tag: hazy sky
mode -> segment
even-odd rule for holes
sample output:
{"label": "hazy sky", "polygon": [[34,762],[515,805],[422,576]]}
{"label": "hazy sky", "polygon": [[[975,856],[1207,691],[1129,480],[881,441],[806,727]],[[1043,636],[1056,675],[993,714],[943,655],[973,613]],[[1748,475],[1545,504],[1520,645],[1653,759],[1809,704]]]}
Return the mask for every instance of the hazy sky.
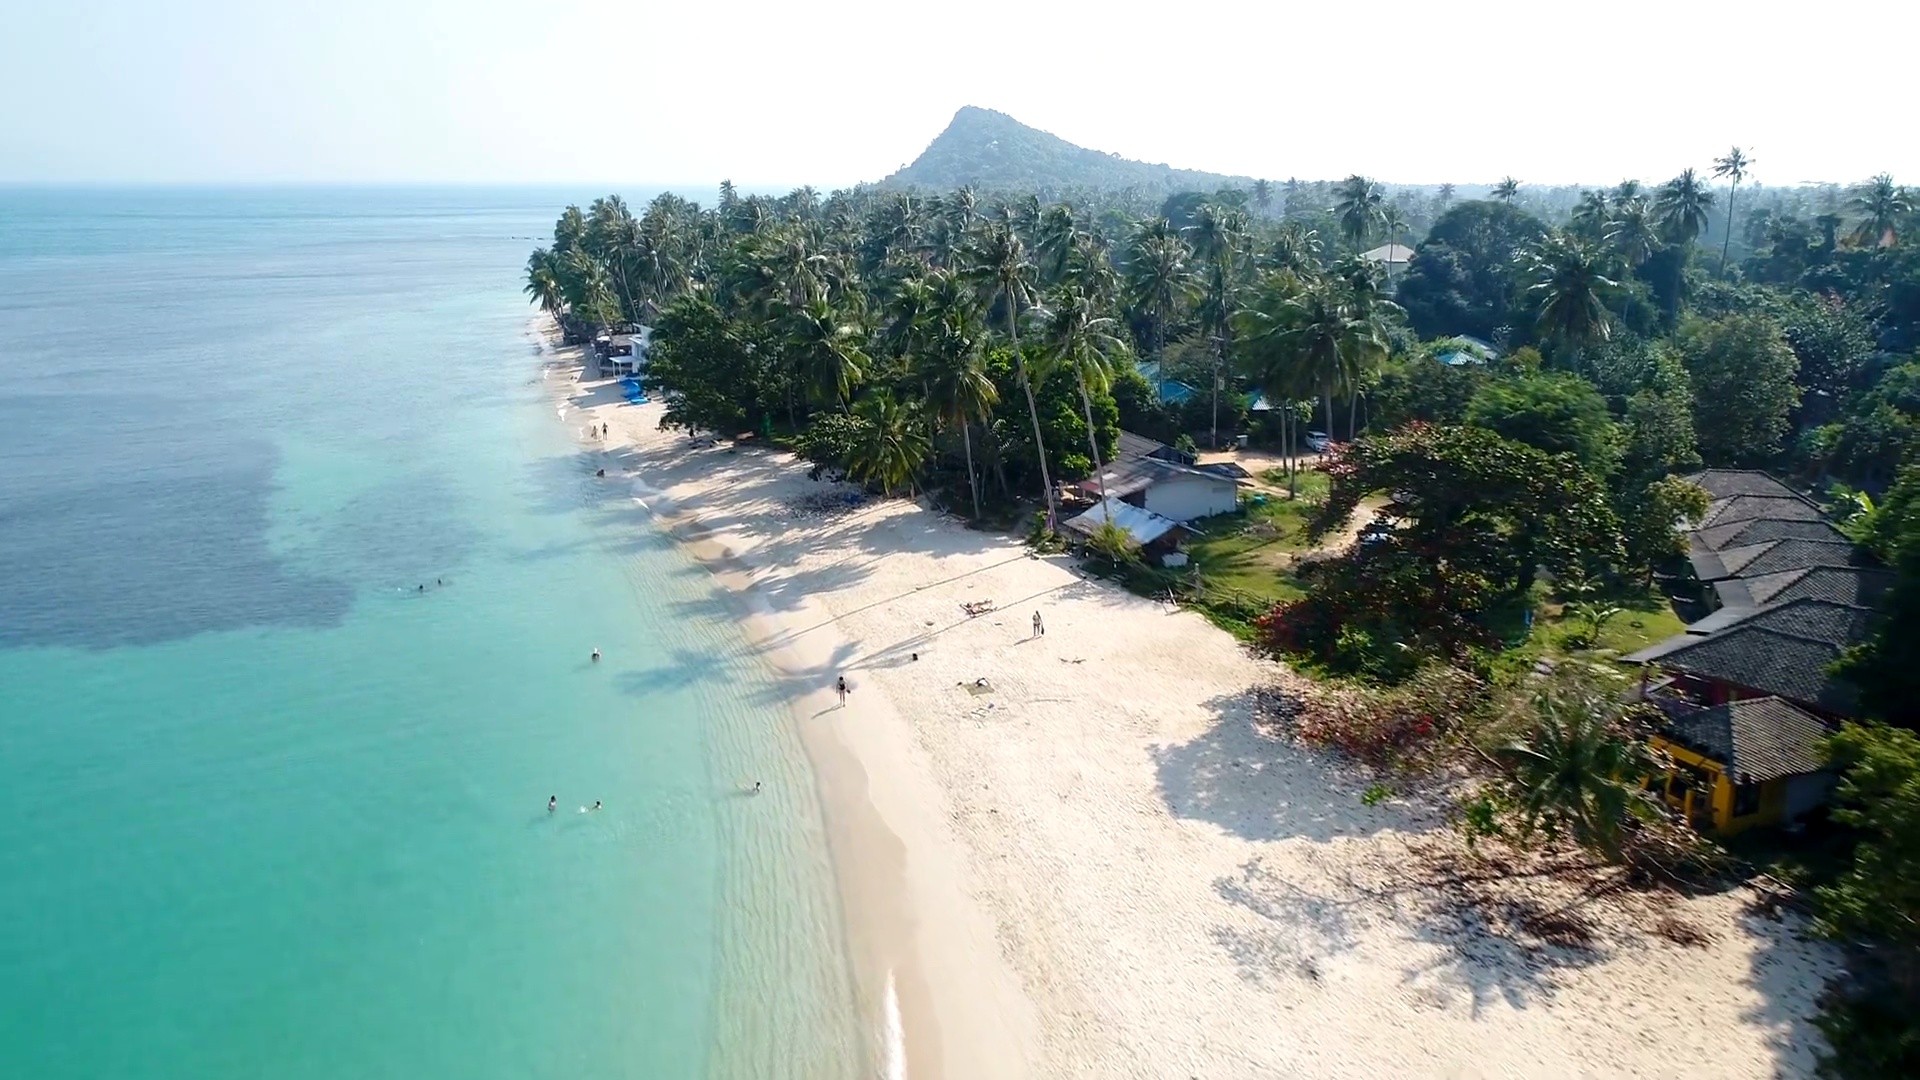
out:
{"label": "hazy sky", "polygon": [[1853,181],[1881,170],[1920,183],[1909,69],[1889,56],[1920,24],[1920,7],[1907,0],[1824,0],[1787,18],[1725,0],[1613,0],[1600,4],[1393,0],[1371,3],[1058,3],[1047,0],[674,4],[627,0],[0,0],[0,180],[632,182],[834,187],[880,177],[914,158],[962,104],[988,106],[1083,145],[1178,166],[1275,178],[1334,178],[1357,170],[1397,182],[1612,182],[1626,176],[1664,178],[1739,144],[1753,149],[1761,182]]}

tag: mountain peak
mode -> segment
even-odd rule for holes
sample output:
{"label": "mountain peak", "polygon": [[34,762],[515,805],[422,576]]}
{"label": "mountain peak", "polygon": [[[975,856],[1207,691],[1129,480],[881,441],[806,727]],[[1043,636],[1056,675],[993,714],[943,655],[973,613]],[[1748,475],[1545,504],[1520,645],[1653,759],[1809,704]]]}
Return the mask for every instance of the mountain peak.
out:
{"label": "mountain peak", "polygon": [[1130,160],[1075,144],[1025,124],[1002,112],[967,104],[958,109],[947,126],[911,164],[879,182],[884,187],[946,190],[970,185],[983,190],[1058,192],[1068,188],[1118,189],[1133,188],[1150,191],[1213,190],[1223,186],[1251,184],[1250,179],[1182,169]]}

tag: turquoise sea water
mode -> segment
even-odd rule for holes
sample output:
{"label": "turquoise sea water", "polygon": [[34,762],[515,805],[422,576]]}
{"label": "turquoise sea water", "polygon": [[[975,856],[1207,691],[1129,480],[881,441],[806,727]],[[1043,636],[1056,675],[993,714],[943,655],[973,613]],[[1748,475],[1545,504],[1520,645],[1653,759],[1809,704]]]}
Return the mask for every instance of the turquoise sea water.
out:
{"label": "turquoise sea water", "polygon": [[519,284],[525,254],[574,191],[37,191],[0,189],[0,946],[0,1074],[37,1078],[854,1076],[864,1056],[813,788],[774,679],[748,651],[706,575],[658,535],[557,419]]}

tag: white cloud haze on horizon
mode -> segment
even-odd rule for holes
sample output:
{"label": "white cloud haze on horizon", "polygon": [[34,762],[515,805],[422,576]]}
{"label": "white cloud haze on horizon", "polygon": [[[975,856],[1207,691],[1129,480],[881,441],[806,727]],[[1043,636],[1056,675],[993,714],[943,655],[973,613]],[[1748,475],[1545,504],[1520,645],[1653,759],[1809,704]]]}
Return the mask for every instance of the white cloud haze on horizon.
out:
{"label": "white cloud haze on horizon", "polygon": [[0,182],[611,182],[703,187],[728,176],[746,188],[837,187],[880,178],[915,158],[962,104],[994,108],[1081,145],[1178,167],[1273,178],[1331,179],[1358,171],[1392,182],[1491,182],[1508,173],[1531,185],[1664,178],[1740,145],[1754,151],[1760,183],[1852,182],[1882,171],[1920,183],[1920,147],[1894,113],[1911,96],[1902,65],[1859,53],[1861,39],[1900,42],[1920,21],[1912,5],[1836,0],[1783,19],[1758,6],[1625,0],[1597,9],[1488,0],[1290,8],[1275,4],[1087,5],[986,0],[962,7],[828,0],[808,7],[755,3],[723,7],[589,0],[509,5],[502,0],[344,0],[310,9],[216,0],[160,5],[94,0],[31,7],[15,0],[0,23],[0,88],[16,106],[0,119]]}

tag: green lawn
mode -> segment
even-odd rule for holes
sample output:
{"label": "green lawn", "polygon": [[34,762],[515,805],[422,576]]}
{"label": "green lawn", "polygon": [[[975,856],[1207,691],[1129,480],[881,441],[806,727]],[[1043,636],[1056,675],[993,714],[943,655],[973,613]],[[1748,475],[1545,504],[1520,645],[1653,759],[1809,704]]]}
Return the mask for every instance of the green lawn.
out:
{"label": "green lawn", "polygon": [[1297,554],[1312,545],[1305,531],[1308,509],[1305,501],[1255,496],[1243,502],[1241,511],[1199,521],[1205,532],[1188,538],[1186,550],[1207,592],[1237,593],[1266,605],[1301,596],[1292,573]]}
{"label": "green lawn", "polygon": [[[1683,632],[1686,623],[1675,613],[1669,599],[1657,588],[1634,587],[1617,593],[1596,598],[1597,603],[1623,609],[1605,621],[1601,629],[1596,648],[1619,655],[1625,655]],[[1582,627],[1584,622],[1572,613],[1568,604],[1551,603],[1544,606],[1543,628],[1549,631],[1556,643],[1565,635]]]}

